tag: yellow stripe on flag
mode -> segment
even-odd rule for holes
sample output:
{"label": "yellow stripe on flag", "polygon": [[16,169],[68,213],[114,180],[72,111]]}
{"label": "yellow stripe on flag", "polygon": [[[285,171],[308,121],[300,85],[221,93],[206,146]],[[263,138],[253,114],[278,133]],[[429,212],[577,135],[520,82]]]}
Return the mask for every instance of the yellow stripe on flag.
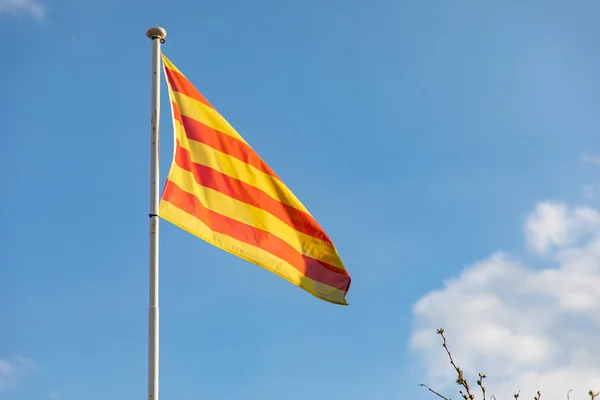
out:
{"label": "yellow stripe on flag", "polygon": [[252,246],[225,235],[214,232],[200,220],[163,200],[160,205],[160,212],[169,218],[162,217],[182,229],[221,249],[273,272],[295,285],[301,287],[319,298],[337,304],[346,305],[345,297],[346,291],[339,290],[308,278],[288,263],[257,247]]}

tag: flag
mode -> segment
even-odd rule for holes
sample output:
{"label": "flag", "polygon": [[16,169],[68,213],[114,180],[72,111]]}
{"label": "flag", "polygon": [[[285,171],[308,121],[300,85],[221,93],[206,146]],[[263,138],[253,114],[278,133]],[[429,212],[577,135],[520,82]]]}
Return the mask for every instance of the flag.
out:
{"label": "flag", "polygon": [[168,59],[163,55],[163,63],[170,96],[175,138],[175,153],[160,202],[159,216],[207,242],[270,271],[321,299],[332,303],[346,305],[345,297],[350,285],[351,279],[330,239],[304,206],[265,162]]}

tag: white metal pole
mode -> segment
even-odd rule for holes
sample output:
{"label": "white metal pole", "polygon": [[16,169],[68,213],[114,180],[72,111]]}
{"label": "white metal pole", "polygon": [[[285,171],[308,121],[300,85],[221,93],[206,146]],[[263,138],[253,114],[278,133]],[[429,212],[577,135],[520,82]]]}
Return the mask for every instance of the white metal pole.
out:
{"label": "white metal pole", "polygon": [[148,358],[148,400],[159,400],[159,395],[158,385],[159,381],[159,220],[158,216],[159,200],[159,144],[160,104],[160,82],[161,46],[166,36],[166,31],[159,27],[152,27],[145,33],[152,41],[152,57],[151,132],[150,187],[150,210],[149,215],[150,219],[149,264],[149,305]]}

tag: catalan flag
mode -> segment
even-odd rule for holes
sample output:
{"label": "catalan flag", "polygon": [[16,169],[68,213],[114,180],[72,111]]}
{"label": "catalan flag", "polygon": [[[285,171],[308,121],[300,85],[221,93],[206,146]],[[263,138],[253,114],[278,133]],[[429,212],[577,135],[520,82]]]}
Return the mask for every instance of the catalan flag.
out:
{"label": "catalan flag", "polygon": [[161,55],[170,95],[175,136],[175,153],[160,203],[159,216],[211,244],[269,270],[321,299],[332,303],[346,305],[345,297],[350,285],[351,279],[330,239],[304,206],[265,162],[168,59]]}

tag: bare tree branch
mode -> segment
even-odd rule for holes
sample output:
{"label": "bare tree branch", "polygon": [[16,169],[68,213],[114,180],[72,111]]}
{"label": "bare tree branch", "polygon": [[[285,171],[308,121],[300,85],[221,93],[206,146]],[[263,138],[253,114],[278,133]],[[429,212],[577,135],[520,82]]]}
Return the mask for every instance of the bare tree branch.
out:
{"label": "bare tree branch", "polygon": [[432,389],[431,388],[424,384],[419,384],[419,386],[424,387],[441,398],[445,400],[449,400],[449,399]]}
{"label": "bare tree branch", "polygon": [[[468,381],[464,376],[464,372],[457,366],[448,347],[446,338],[444,334],[444,329],[438,329],[437,334],[441,336],[443,341],[442,345],[444,348],[449,359],[450,363],[455,370],[458,376],[455,382],[465,390],[458,390],[463,400],[475,400],[475,395],[471,391]],[[484,380],[488,377],[485,374],[479,373],[477,383],[481,390],[483,398],[482,400],[486,400],[487,393],[487,389],[484,384]],[[419,386],[424,387],[443,400],[451,400],[424,384],[420,384]],[[595,393],[591,390],[588,393],[592,400],[600,399],[600,392]],[[541,400],[541,392],[538,390],[533,400]],[[512,396],[515,400],[519,400],[520,396],[520,390]],[[567,400],[570,400],[570,394],[573,390],[572,389],[567,392]],[[496,395],[491,395],[489,400],[496,400]]]}
{"label": "bare tree branch", "polygon": [[487,377],[485,376],[487,375],[479,373],[479,378],[477,381],[478,386],[480,387],[482,392],[483,398],[483,400],[486,400],[486,388],[483,384],[483,380]]}
{"label": "bare tree branch", "polygon": [[437,333],[442,337],[443,341],[442,345],[446,351],[449,358],[451,364],[457,372],[458,376],[456,383],[464,387],[466,394],[460,391],[461,396],[466,400],[472,400],[476,397],[470,392],[470,387],[468,383],[468,380],[464,379],[464,375],[463,372],[455,363],[447,345],[446,337],[444,335],[444,329],[438,329]]}

